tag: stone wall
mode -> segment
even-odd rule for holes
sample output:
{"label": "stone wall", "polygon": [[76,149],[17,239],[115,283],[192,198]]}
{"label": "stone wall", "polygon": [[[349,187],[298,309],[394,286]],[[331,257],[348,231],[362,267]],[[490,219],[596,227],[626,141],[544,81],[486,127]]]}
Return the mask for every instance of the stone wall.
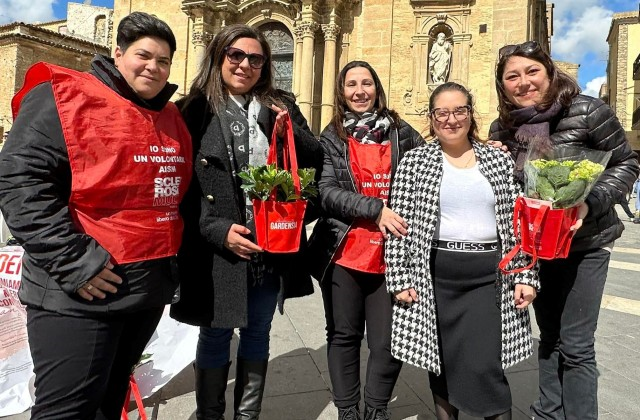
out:
{"label": "stone wall", "polygon": [[[312,69],[311,94],[303,92],[300,103],[316,133],[321,130],[320,115],[326,88],[332,89],[336,79],[325,79],[323,62],[333,59],[325,56],[326,35],[323,30],[331,21],[330,10],[337,11],[336,23],[342,28],[337,38],[336,72],[349,61],[358,59],[367,61],[377,70],[387,94],[389,105],[419,131],[427,128],[426,112],[430,93],[434,86],[429,86],[427,60],[429,49],[436,35],[433,31],[441,27],[449,28],[453,47],[449,80],[460,82],[470,88],[474,95],[482,133],[486,133],[491,122],[496,116],[497,101],[494,79],[495,65],[498,49],[505,44],[520,43],[533,38],[547,46],[548,35],[544,0],[490,0],[456,1],[407,0],[392,2],[388,0],[327,0],[323,2],[303,0],[296,6],[296,2],[250,1],[245,0],[229,3],[216,12],[198,6],[199,2],[135,0],[114,0],[114,30],[122,17],[135,10],[151,12],[168,23],[176,35],[178,46],[169,80],[179,86],[178,95],[186,93],[198,65],[198,54],[221,25],[234,22],[256,25],[269,21],[280,21],[290,29],[297,46],[294,56],[294,90],[299,93],[301,73],[309,74],[303,67],[308,66]],[[313,58],[302,66],[302,43],[311,20],[313,24]],[[290,13],[292,7],[298,7],[297,16]]]}
{"label": "stone wall", "polygon": [[5,98],[0,104],[0,126],[4,127],[5,131],[9,130],[12,124],[11,107],[10,100],[23,84],[25,74],[28,68],[36,62],[43,61],[86,72],[90,67],[90,63],[95,53],[108,54],[107,48],[80,40],[70,39],[57,33],[32,25],[14,24],[2,27],[0,34],[0,63],[3,70],[0,74],[0,98]]}
{"label": "stone wall", "polygon": [[578,78],[578,72],[580,65],[576,63],[567,62],[559,61],[555,61],[556,66],[565,73],[572,77],[573,79],[577,80]]}
{"label": "stone wall", "polygon": [[101,44],[108,45],[107,35],[111,30],[111,25],[113,12],[112,9],[79,3],[68,2],[67,7],[67,30],[70,35],[92,41]]}

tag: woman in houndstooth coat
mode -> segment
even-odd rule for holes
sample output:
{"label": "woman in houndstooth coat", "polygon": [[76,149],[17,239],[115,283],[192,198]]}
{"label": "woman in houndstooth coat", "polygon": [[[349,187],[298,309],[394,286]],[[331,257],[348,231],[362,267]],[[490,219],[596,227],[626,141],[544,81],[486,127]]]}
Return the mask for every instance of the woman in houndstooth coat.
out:
{"label": "woman in houndstooth coat", "polygon": [[[391,208],[409,224],[408,236],[390,238],[386,245],[387,289],[396,296],[392,325],[392,355],[400,360],[428,370],[438,419],[456,418],[459,409],[472,415],[494,420],[511,418],[511,396],[504,369],[532,355],[532,336],[527,306],[535,297],[538,282],[536,266],[519,274],[504,274],[496,268],[499,261],[515,244],[512,221],[515,200],[522,190],[513,178],[512,159],[500,150],[477,142],[477,124],[474,118],[471,94],[461,85],[449,82],[437,87],[430,99],[431,134],[436,139],[407,153],[399,165],[391,195]],[[527,266],[531,260],[522,254],[509,268]]]}

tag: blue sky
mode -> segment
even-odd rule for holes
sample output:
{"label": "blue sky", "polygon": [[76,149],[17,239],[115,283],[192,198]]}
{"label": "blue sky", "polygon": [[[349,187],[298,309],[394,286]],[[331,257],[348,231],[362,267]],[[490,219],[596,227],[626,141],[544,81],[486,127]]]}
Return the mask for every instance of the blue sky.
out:
{"label": "blue sky", "polygon": [[[608,46],[606,39],[610,26],[612,13],[638,10],[638,0],[548,0],[548,3],[554,3],[554,35],[552,39],[552,54],[555,59],[579,63],[579,82],[585,93],[597,96],[601,84],[605,81],[606,65],[608,54]],[[30,22],[51,20],[65,18],[67,0],[0,0],[0,24],[16,21]],[[113,7],[113,0],[92,0],[91,3],[96,6]]]}

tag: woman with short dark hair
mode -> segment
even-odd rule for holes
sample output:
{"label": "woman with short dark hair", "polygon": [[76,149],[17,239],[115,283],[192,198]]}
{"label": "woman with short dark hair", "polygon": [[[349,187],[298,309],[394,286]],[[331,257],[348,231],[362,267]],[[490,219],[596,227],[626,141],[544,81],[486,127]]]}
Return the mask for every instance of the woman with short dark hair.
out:
{"label": "woman with short dark hair", "polygon": [[[27,328],[35,375],[35,404],[31,411],[31,419],[120,419],[131,374],[160,319],[166,304],[171,302],[176,292],[175,259],[184,225],[177,209],[191,178],[191,140],[178,109],[169,100],[178,87],[167,82],[176,45],[175,37],[166,23],[146,13],[135,12],[123,18],[118,27],[114,59],[97,55],[88,74],[45,63],[37,63],[27,72],[24,85],[12,102],[16,119],[0,157],[0,206],[12,233],[24,249],[23,277],[18,297],[27,308]],[[174,160],[172,173],[163,172],[164,166],[155,157]]]}

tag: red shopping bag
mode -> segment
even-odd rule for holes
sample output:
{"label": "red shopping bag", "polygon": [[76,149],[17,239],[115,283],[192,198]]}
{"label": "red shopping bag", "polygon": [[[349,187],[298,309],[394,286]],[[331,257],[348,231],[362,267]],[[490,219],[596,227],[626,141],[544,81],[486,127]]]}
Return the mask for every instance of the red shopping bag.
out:
{"label": "red shopping bag", "polygon": [[131,393],[133,393],[136,404],[138,411],[140,420],[147,420],[146,414],[138,386],[133,374],[130,377],[129,386],[127,391],[125,400],[124,405],[122,409],[121,420],[128,420],[128,414],[127,410],[130,402]]}
{"label": "red shopping bag", "polygon": [[[292,202],[280,202],[275,200],[277,192],[273,191],[270,199],[265,201],[252,199],[256,232],[257,244],[266,251],[273,253],[290,253],[299,251],[301,234],[304,224],[304,215],[307,203],[306,199]],[[283,169],[291,172],[295,193],[300,195],[301,189],[295,147],[292,123],[289,117],[285,117],[284,121],[286,138],[283,144]],[[274,128],[266,164],[277,164],[277,135]]]}
{"label": "red shopping bag", "polygon": [[[516,202],[513,219],[514,232],[518,243],[499,263],[499,268],[506,273],[517,273],[531,268],[539,258],[544,259],[566,258],[569,252],[572,238],[575,232],[569,229],[577,221],[577,207],[561,209],[552,209],[552,202],[523,197],[519,197]],[[532,260],[529,266],[507,270],[507,266],[520,251],[533,256]]]}

